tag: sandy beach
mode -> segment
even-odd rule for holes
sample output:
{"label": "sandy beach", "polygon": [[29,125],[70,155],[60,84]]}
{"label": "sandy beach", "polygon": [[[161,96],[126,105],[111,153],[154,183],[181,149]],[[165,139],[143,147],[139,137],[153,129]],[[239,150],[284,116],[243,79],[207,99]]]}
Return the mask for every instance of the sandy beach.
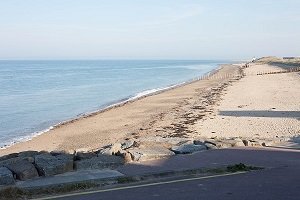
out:
{"label": "sandy beach", "polygon": [[126,139],[133,139],[138,140],[150,137],[179,137],[190,138],[213,137],[235,137],[258,138],[292,138],[300,135],[300,115],[300,77],[298,73],[271,74],[258,76],[256,72],[278,70],[278,67],[262,64],[251,64],[249,68],[244,69],[245,77],[241,78],[241,72],[240,67],[244,64],[224,65],[219,71],[209,78],[201,80],[151,96],[146,97],[106,111],[90,116],[81,118],[60,126],[29,141],[16,144],[6,149],[0,150],[0,156],[11,153],[29,150],[46,151],[59,150],[72,151],[80,149],[93,150]]}

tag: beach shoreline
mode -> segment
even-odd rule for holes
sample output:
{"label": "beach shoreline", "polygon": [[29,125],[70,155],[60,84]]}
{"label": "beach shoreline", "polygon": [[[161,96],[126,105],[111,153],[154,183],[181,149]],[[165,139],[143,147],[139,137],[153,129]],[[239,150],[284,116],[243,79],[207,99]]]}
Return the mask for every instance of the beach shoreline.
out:
{"label": "beach shoreline", "polygon": [[[255,138],[254,135],[244,134],[242,132],[232,131],[229,127],[226,135],[215,126],[223,127],[223,119],[219,115],[220,107],[224,101],[230,102],[230,106],[240,106],[235,104],[240,102],[236,101],[238,93],[234,93],[229,97],[227,97],[228,88],[231,90],[241,84],[244,80],[251,79],[251,84],[244,85],[245,89],[250,89],[257,78],[270,81],[270,78],[266,76],[258,76],[254,74],[263,70],[269,71],[278,70],[278,67],[268,65],[256,64],[251,64],[249,68],[243,68],[244,63],[232,65],[224,65],[209,76],[164,90],[156,92],[97,111],[63,123],[44,133],[25,142],[18,143],[5,149],[0,149],[0,156],[12,153],[31,150],[40,151],[58,151],[75,152],[83,149],[86,151],[96,151],[110,144],[126,140],[134,140],[139,142],[147,140],[147,138],[186,138],[191,139],[217,137],[223,138],[242,137],[250,139]],[[297,130],[287,130],[290,132],[285,133],[283,128],[283,132],[280,136],[281,141],[286,140],[293,136],[297,136]],[[282,80],[289,78],[290,84],[295,85],[299,80],[290,74],[279,74]],[[263,133],[255,139],[261,138],[270,139],[269,134]],[[237,123],[242,119],[232,119],[229,115],[227,120]],[[262,101],[256,99],[253,104],[258,105],[253,109],[258,109],[260,105],[257,101]],[[254,132],[267,131],[258,127]],[[293,119],[290,123],[296,126],[298,122]],[[272,88],[272,92],[282,92],[276,88]],[[229,125],[239,131],[239,127],[235,127],[232,123]],[[241,129],[246,127],[251,128],[246,122]],[[267,83],[266,88],[270,87],[271,83]],[[290,89],[290,85],[286,85],[286,89]],[[246,74],[246,79],[242,78]],[[204,125],[207,129],[202,129]],[[267,120],[267,124],[269,119],[262,119]],[[292,109],[298,109],[294,107]]]}
{"label": "beach shoreline", "polygon": [[160,88],[156,88],[142,91],[138,93],[128,97],[108,103],[93,111],[82,113],[77,115],[73,117],[59,122],[41,130],[35,132],[29,133],[25,136],[20,139],[18,138],[9,143],[2,146],[0,146],[0,150],[2,149],[6,149],[10,147],[19,143],[27,142],[31,140],[36,137],[55,129],[68,124],[73,123],[84,118],[92,117],[93,116],[110,110],[119,107],[124,106],[128,103],[131,103],[147,97],[155,95],[180,87],[208,78],[216,73],[221,69],[223,64],[219,64],[216,68],[200,76],[175,84],[170,85]]}
{"label": "beach shoreline", "polygon": [[[19,142],[7,147],[0,149],[0,155],[2,155],[7,154],[2,152],[14,152],[21,151],[23,145],[26,144],[31,143],[32,140],[38,140],[38,138],[53,132],[54,131],[61,128],[85,119],[94,117],[94,116],[125,106],[144,99],[145,98],[147,98],[155,96],[184,87],[190,85],[192,85],[200,81],[204,81],[210,77],[219,73],[219,72],[225,65],[220,65],[219,67],[207,73],[200,77],[197,77],[191,80],[187,81],[183,83],[168,87],[168,88],[151,93],[134,99],[130,99],[130,98],[122,102],[114,104],[97,111],[82,115],[76,118],[65,121],[58,124],[49,129],[45,132],[42,132],[42,134],[38,134],[30,139],[26,141]],[[27,146],[24,150],[33,150],[37,149],[41,150],[43,149],[39,147],[36,148],[36,145],[28,147],[28,145],[24,145]],[[46,148],[42,150],[51,150],[55,150],[52,148]],[[11,150],[16,148],[16,145],[18,150]],[[229,74],[228,77],[225,78],[229,78]]]}

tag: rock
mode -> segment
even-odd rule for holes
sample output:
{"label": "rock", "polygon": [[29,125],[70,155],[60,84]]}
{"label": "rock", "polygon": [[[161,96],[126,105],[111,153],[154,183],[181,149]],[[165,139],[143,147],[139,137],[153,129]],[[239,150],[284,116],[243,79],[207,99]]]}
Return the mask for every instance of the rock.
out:
{"label": "rock", "polygon": [[55,156],[63,154],[68,154],[72,155],[75,154],[75,150],[54,150],[49,153],[54,156]]}
{"label": "rock", "polygon": [[123,150],[125,150],[131,147],[135,144],[135,141],[133,140],[126,140],[122,143],[121,148]]}
{"label": "rock", "polygon": [[137,161],[141,158],[142,154],[139,153],[134,151],[130,151],[129,154],[130,154],[133,161]]}
{"label": "rock", "polygon": [[97,154],[93,152],[77,152],[75,156],[76,161],[77,160],[80,160],[89,159],[93,157],[97,157]]}
{"label": "rock", "polygon": [[192,142],[196,145],[205,145],[205,140],[195,140]]}
{"label": "rock", "polygon": [[18,160],[17,162],[11,163],[5,166],[9,169],[9,170],[13,172],[13,174],[15,174],[17,179],[22,180],[26,180],[38,177],[38,172],[34,165],[30,162],[26,160]]}
{"label": "rock", "polygon": [[78,148],[80,149],[76,149],[75,152],[81,152],[86,153],[92,151],[90,149],[86,148]]}
{"label": "rock", "polygon": [[126,152],[127,153],[123,153],[124,162],[127,163],[131,162],[132,161],[132,157],[130,153]]}
{"label": "rock", "polygon": [[0,161],[8,160],[9,159],[18,157],[18,153],[14,153],[10,154],[0,157]]}
{"label": "rock", "polygon": [[261,147],[261,143],[258,141],[250,140],[249,142],[249,146],[256,147]]}
{"label": "rock", "polygon": [[23,151],[25,152],[20,152],[18,156],[19,157],[25,157],[23,158],[27,157],[30,157],[35,158],[33,157],[40,154],[40,152],[36,151]]}
{"label": "rock", "polygon": [[121,157],[120,156],[108,155],[99,154],[98,157],[95,157],[88,159],[76,161],[74,163],[74,168],[77,170],[98,169],[100,169],[115,168],[119,166],[124,164],[124,159]]}
{"label": "rock", "polygon": [[211,140],[206,140],[205,143],[205,145],[208,143],[213,145],[217,147],[218,148],[228,148],[233,147],[233,146],[232,142],[224,140],[217,140],[209,139]]}
{"label": "rock", "polygon": [[175,155],[174,152],[171,151],[163,147],[159,146],[153,146],[149,147],[145,147],[140,149],[133,149],[129,150],[130,155],[131,154],[134,161],[141,161],[157,159],[169,157]]}
{"label": "rock", "polygon": [[261,147],[261,143],[257,141],[253,140],[243,140],[243,142],[245,146],[256,147]]}
{"label": "rock", "polygon": [[123,146],[119,143],[114,143],[116,144],[111,145],[108,147],[100,151],[101,154],[106,155],[114,155],[123,149],[121,147]]}
{"label": "rock", "polygon": [[244,147],[245,145],[243,142],[243,140],[239,138],[235,138],[234,140],[233,138],[232,146],[235,147]]}
{"label": "rock", "polygon": [[205,143],[205,146],[208,147],[206,148],[210,150],[213,149],[218,149],[218,147],[213,144],[209,143]]}
{"label": "rock", "polygon": [[32,163],[34,162],[34,158],[30,157],[15,157],[1,161],[0,162],[0,167],[3,166],[5,167],[6,166],[20,161],[25,160]]}
{"label": "rock", "polygon": [[261,145],[267,147],[274,146],[276,142],[277,141],[270,140],[266,140],[262,142]]}
{"label": "rock", "polygon": [[49,176],[63,173],[68,172],[73,170],[73,155],[66,154],[62,154],[54,156],[50,154],[41,154],[36,156],[35,157],[35,163],[38,170],[41,175],[45,176]]}
{"label": "rock", "polygon": [[173,148],[171,150],[177,154],[186,154],[193,153],[199,151],[207,150],[207,147],[204,145],[187,144],[183,144],[183,145],[171,147]]}
{"label": "rock", "polygon": [[11,185],[15,183],[15,181],[12,173],[8,168],[4,167],[0,167],[0,185]]}

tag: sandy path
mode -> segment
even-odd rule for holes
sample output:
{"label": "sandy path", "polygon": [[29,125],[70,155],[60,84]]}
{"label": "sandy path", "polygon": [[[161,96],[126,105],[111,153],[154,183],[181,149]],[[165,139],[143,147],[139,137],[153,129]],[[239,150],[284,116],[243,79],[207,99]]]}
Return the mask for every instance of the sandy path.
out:
{"label": "sandy path", "polygon": [[202,136],[235,137],[239,136],[251,138],[263,138],[286,137],[300,136],[300,77],[298,73],[289,73],[257,76],[255,72],[268,71],[273,71],[277,68],[267,65],[252,65],[245,69],[246,76],[242,79],[229,87],[227,91],[223,91],[224,95],[222,100],[217,108],[218,113],[214,119],[209,119],[203,122],[199,122],[194,126]]}

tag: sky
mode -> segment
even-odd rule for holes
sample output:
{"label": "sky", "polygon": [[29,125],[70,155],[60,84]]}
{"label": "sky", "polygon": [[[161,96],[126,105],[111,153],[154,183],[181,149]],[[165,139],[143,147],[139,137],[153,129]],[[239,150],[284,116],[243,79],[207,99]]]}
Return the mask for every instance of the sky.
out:
{"label": "sky", "polygon": [[294,0],[0,0],[0,59],[248,59],[254,56],[258,57],[271,55],[278,56],[300,56],[300,0]]}

